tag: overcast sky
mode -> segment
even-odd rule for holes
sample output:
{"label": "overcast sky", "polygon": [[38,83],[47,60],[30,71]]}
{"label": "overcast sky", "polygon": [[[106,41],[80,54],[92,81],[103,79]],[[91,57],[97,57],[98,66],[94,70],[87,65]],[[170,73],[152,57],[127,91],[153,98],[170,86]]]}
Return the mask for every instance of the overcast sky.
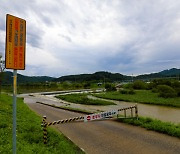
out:
{"label": "overcast sky", "polygon": [[10,14],[17,16],[26,20],[27,27],[26,58],[26,70],[17,72],[26,75],[45,75],[57,77],[64,75],[87,73],[93,73],[97,71],[103,71],[116,72],[128,75],[134,74],[135,75],[145,73],[157,72],[165,69],[169,69],[175,67],[180,69],[180,0],[12,0],[2,0],[0,6],[0,52],[5,53],[5,22],[6,14]]}

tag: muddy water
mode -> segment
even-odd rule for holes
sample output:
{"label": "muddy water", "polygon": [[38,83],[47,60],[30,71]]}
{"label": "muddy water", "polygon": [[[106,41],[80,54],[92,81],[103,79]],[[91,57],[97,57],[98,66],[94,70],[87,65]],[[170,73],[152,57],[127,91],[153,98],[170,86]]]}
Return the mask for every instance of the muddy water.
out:
{"label": "muddy water", "polygon": [[[164,121],[167,121],[175,123],[180,123],[180,108],[176,108],[160,106],[156,105],[142,104],[138,104],[138,109],[140,117],[141,116],[150,117]],[[132,106],[136,104],[134,103],[120,101],[116,101],[110,100],[113,102],[117,104],[117,105],[114,105],[108,106],[112,108],[117,108],[118,105],[118,107],[119,108],[130,106]],[[96,98],[92,96],[88,96],[92,98],[92,99],[96,99]],[[100,110],[105,108],[103,107],[98,107]]]}

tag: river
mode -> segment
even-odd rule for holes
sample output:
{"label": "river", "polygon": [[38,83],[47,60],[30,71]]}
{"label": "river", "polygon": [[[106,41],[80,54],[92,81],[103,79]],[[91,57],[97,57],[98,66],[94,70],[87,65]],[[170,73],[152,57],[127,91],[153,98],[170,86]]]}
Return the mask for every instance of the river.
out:
{"label": "river", "polygon": [[[148,117],[149,117],[163,121],[168,122],[177,123],[175,124],[180,124],[180,108],[167,107],[163,106],[156,105],[142,104],[138,103],[138,110],[139,116]],[[57,101],[52,103],[57,106],[58,106],[59,103],[57,102],[63,102],[65,103],[67,107],[76,108],[83,110],[94,112],[109,111],[107,110],[118,109],[125,107],[134,106],[136,103],[120,101],[108,100],[109,101],[116,103],[116,105],[99,106],[95,105],[87,105],[77,104],[71,103],[56,99],[54,96],[57,95],[58,94],[52,95],[45,96]],[[100,99],[102,98],[98,98],[90,95],[88,97],[92,99]],[[102,99],[102,100],[106,100],[108,99]],[[124,113],[123,111],[122,114]],[[62,103],[61,105],[62,106]],[[129,113],[130,115],[130,112]]]}
{"label": "river", "polygon": [[[161,106],[157,105],[143,104],[138,103],[138,111],[140,116],[149,117],[150,117],[164,121],[176,123],[180,123],[180,108],[169,107]],[[121,108],[135,105],[136,103],[120,101],[118,101],[110,100],[113,102],[117,104],[118,105],[102,106],[103,107],[99,106],[98,108],[99,110],[103,110],[107,108],[111,108],[113,109],[117,108]],[[93,96],[89,96],[90,98],[95,99],[100,99]],[[102,100],[106,100],[108,99],[104,99]]]}

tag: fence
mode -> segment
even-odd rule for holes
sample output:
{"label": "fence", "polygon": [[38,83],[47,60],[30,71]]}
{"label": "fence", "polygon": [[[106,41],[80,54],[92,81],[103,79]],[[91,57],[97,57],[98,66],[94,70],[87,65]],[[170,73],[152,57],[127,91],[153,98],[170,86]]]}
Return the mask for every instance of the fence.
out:
{"label": "fence", "polygon": [[[47,144],[47,139],[48,141],[47,134],[47,127],[52,125],[61,124],[72,122],[79,121],[79,122],[82,121],[86,122],[96,120],[102,120],[107,118],[112,117],[115,115],[117,115],[117,118],[119,118],[119,113],[122,111],[124,111],[124,117],[122,118],[134,118],[138,119],[138,110],[137,103],[136,105],[124,108],[123,108],[116,110],[109,111],[98,113],[93,114],[89,115],[82,116],[66,119],[50,122],[47,122],[47,120],[46,116],[43,116],[42,124],[43,130],[43,136],[44,144]],[[127,110],[130,110],[130,116],[127,115]],[[135,114],[134,115],[133,117],[133,110]]]}

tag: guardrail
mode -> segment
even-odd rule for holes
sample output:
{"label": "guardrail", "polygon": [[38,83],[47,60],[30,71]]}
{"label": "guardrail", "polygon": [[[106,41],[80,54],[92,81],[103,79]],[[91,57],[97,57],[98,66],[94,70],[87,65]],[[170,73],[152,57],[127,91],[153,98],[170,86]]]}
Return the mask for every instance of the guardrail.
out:
{"label": "guardrail", "polygon": [[[47,139],[48,141],[47,134],[47,127],[52,125],[61,124],[72,122],[78,121],[78,122],[82,121],[87,122],[97,120],[101,120],[113,117],[113,116],[117,115],[117,118],[119,118],[119,113],[122,111],[124,111],[124,118],[134,118],[138,119],[138,108],[137,103],[136,105],[124,108],[122,108],[117,110],[113,110],[104,112],[96,113],[88,115],[76,117],[71,118],[67,119],[60,120],[51,122],[47,122],[47,117],[45,116],[43,116],[42,124],[43,130],[43,136],[44,144],[47,144]],[[127,115],[127,110],[130,110],[130,116]],[[134,112],[136,114],[133,114],[133,110]]]}

